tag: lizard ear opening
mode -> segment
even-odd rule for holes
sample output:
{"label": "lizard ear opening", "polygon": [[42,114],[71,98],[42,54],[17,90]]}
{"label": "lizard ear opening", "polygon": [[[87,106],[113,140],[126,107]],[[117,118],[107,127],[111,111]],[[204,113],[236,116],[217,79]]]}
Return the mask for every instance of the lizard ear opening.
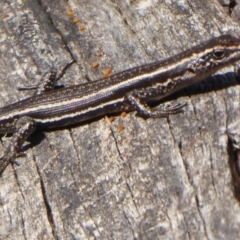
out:
{"label": "lizard ear opening", "polygon": [[226,54],[225,50],[220,49],[222,50],[217,49],[219,50],[214,50],[214,53],[213,51],[212,57],[217,60],[220,60],[224,58]]}

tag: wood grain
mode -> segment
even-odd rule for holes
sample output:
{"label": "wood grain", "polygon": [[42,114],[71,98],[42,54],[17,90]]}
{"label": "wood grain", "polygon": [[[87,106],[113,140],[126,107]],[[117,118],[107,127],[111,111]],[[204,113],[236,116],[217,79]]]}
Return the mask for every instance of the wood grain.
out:
{"label": "wood grain", "polygon": [[[0,239],[240,239],[240,213],[239,202],[235,196],[233,176],[230,170],[231,155],[228,150],[228,133],[240,134],[239,121],[240,117],[239,104],[240,89],[232,68],[228,68],[220,74],[210,78],[205,82],[182,91],[167,100],[174,103],[181,102],[188,103],[184,113],[171,116],[167,119],[151,119],[145,120],[130,113],[125,116],[115,116],[114,121],[104,118],[71,128],[32,134],[30,147],[26,147],[26,156],[18,159],[20,166],[8,166],[0,180]],[[124,0],[120,1],[80,0],[59,1],[41,0],[22,0],[18,1],[3,1],[0,11],[1,20],[0,25],[0,102],[1,106],[29,96],[32,92],[19,92],[16,87],[36,84],[44,73],[52,69],[60,69],[73,58],[77,61],[66,73],[60,83],[67,85],[76,84],[101,78],[107,68],[117,72],[132,67],[162,59],[182,51],[210,38],[229,32],[239,36],[239,6],[235,7],[231,17],[218,1],[197,0],[193,1],[145,0]],[[7,143],[7,138],[3,138],[0,151]],[[93,67],[94,62],[99,62],[99,67]],[[119,126],[124,127],[120,132]]]}

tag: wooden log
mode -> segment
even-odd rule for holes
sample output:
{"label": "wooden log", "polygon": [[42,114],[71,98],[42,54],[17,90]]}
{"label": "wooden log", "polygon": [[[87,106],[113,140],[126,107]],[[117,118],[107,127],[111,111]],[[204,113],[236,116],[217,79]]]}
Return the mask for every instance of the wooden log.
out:
{"label": "wooden log", "polygon": [[[240,214],[239,203],[236,196],[238,177],[233,177],[230,166],[234,160],[228,134],[240,134],[239,119],[240,115],[239,106],[240,89],[232,67],[199,84],[188,88],[165,100],[172,103],[183,102],[188,103],[184,113],[170,116],[169,119],[149,119],[145,120],[130,113],[125,117],[118,115],[112,120],[104,117],[81,125],[43,133],[38,131],[30,137],[30,146],[25,148],[26,156],[17,159],[21,166],[8,166],[0,179],[0,239],[7,239],[239,239]],[[60,69],[73,58],[77,61],[66,73],[61,81],[65,86],[98,79],[104,75],[104,70],[111,69],[113,73],[171,56],[211,38],[229,32],[239,36],[239,6],[234,7],[231,17],[220,1],[123,0],[119,1],[82,0],[80,1],[22,0],[18,1],[3,1],[1,9],[0,33],[0,81],[1,87],[0,102],[1,106],[8,104],[31,95],[31,92],[19,92],[16,86],[28,86],[38,83],[42,74],[52,69]],[[1,152],[8,141],[4,137]]]}

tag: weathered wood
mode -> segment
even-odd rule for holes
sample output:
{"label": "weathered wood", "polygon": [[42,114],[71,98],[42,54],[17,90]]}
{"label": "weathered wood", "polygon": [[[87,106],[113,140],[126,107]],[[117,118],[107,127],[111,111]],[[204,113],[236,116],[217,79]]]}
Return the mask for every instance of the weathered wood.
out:
{"label": "weathered wood", "polygon": [[[77,127],[43,133],[37,132],[30,139],[33,145],[26,150],[26,156],[18,159],[21,166],[9,166],[0,179],[0,239],[7,239],[240,239],[240,213],[239,203],[235,195],[233,179],[230,169],[232,155],[228,150],[228,133],[240,134],[239,88],[235,74],[225,73],[208,79],[203,83],[185,90],[171,98],[172,102],[188,102],[185,113],[172,116],[167,119],[142,119],[131,113],[125,117],[117,116],[112,123],[103,118]],[[17,1],[2,1],[0,11],[2,17],[0,23],[0,84],[1,88],[0,99],[1,106],[29,96],[31,92],[18,92],[15,86],[32,85],[38,82],[42,74],[52,68],[60,69],[74,57],[78,61],[67,72],[61,81],[66,85],[79,83],[100,78],[104,69],[111,68],[115,72],[168,57],[214,36],[218,36],[228,31],[239,34],[239,6],[235,7],[231,19],[227,9],[222,7],[219,1],[209,1],[197,0],[193,1],[129,0],[116,1],[84,0],[55,1],[45,0],[22,0]],[[100,63],[99,68],[92,68],[95,61]],[[227,68],[225,72],[233,71],[233,68]],[[3,146],[8,141],[3,138]],[[119,126],[124,126],[121,132]],[[70,8],[73,12],[72,18]]]}

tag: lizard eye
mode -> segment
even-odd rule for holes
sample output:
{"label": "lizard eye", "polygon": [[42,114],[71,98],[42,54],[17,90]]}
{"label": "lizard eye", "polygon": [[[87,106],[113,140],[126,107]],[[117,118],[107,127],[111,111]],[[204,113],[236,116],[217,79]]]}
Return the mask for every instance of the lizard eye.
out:
{"label": "lizard eye", "polygon": [[225,57],[226,53],[224,50],[214,50],[213,55],[212,54],[213,58],[215,58],[217,60],[223,59]]}

